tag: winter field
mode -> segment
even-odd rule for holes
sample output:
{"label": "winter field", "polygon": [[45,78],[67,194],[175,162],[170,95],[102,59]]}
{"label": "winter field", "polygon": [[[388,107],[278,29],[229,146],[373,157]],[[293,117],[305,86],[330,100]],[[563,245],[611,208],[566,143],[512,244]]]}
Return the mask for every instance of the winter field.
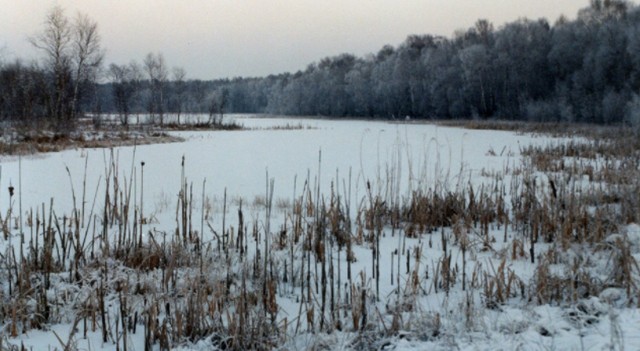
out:
{"label": "winter field", "polygon": [[277,118],[235,115],[234,120],[248,130],[171,132],[185,142],[96,149],[76,149],[32,156],[0,158],[0,350],[159,350],[264,349],[304,350],[640,350],[640,268],[640,156],[637,137],[610,137],[597,131],[577,136],[560,136],[439,126],[431,124]]}

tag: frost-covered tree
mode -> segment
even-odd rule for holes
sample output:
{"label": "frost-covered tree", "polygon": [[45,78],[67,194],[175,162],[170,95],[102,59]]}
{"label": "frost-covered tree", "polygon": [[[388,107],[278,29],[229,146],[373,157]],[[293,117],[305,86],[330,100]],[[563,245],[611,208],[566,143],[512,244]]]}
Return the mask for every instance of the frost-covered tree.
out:
{"label": "frost-covered tree", "polygon": [[474,110],[482,117],[489,117],[495,110],[494,101],[490,83],[492,73],[491,70],[491,63],[492,59],[491,54],[485,46],[481,44],[474,44],[458,52],[464,74],[465,82],[465,86]]}
{"label": "frost-covered tree", "polygon": [[359,116],[371,116],[374,114],[373,107],[373,96],[370,87],[373,62],[371,58],[363,60],[360,60],[355,63],[353,68],[345,75],[345,81],[346,85],[345,90],[353,104],[353,110],[350,112]]}
{"label": "frost-covered tree", "polygon": [[494,63],[495,67],[493,73],[495,74],[492,87],[496,98],[497,113],[504,118],[511,118],[522,114],[525,105],[531,101],[543,100],[552,92],[553,80],[549,71],[548,56],[550,48],[550,27],[546,20],[533,21],[526,19],[521,19],[506,25],[496,34],[493,49]]}

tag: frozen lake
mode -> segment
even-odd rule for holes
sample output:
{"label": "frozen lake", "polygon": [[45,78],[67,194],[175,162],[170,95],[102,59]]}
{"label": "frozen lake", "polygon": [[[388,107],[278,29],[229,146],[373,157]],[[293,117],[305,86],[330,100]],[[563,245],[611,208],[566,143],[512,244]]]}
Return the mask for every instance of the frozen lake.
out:
{"label": "frozen lake", "polygon": [[[399,334],[393,342],[397,350],[451,349],[453,339],[462,350],[493,349],[575,349],[579,341],[599,349],[615,344],[619,327],[631,349],[637,345],[637,309],[609,308],[594,297],[581,302],[604,316],[589,329],[571,324],[571,308],[529,301],[540,263],[532,264],[526,255],[508,254],[525,245],[528,239],[521,229],[501,229],[493,223],[487,226],[487,249],[475,225],[469,224],[470,251],[466,257],[454,239],[455,228],[442,228],[413,238],[406,229],[385,227],[375,246],[372,239],[362,240],[362,233],[373,235],[373,228],[363,229],[361,218],[372,205],[367,187],[384,202],[405,202],[413,191],[436,189],[438,194],[452,193],[470,197],[469,184],[477,190],[483,184],[491,185],[484,194],[500,194],[509,205],[511,195],[521,196],[517,189],[533,165],[524,165],[521,150],[529,145],[564,143],[568,140],[503,131],[471,130],[418,123],[347,120],[333,120],[236,115],[232,118],[247,129],[235,131],[172,132],[185,142],[99,149],[81,149],[17,158],[0,158],[0,209],[4,219],[11,205],[12,223],[17,223],[21,204],[23,213],[49,211],[49,203],[53,198],[56,219],[71,216],[74,193],[78,209],[84,199],[86,212],[81,218],[95,218],[91,242],[83,250],[93,252],[93,240],[98,240],[105,201],[105,179],[109,178],[109,202],[117,188],[119,202],[131,190],[132,206],[120,211],[138,212],[144,203],[144,221],[129,213],[128,223],[140,223],[140,233],[150,233],[163,240],[179,239],[179,197],[183,176],[192,195],[188,223],[207,245],[205,257],[211,257],[204,274],[213,282],[228,276],[238,277],[260,260],[261,234],[270,245],[270,273],[276,272],[274,295],[277,299],[276,322],[291,338],[283,338],[292,349],[309,349],[325,342],[332,347],[348,349],[357,336],[352,302],[363,296],[373,323],[381,322],[385,330],[392,322],[395,309],[407,302],[416,308],[401,312],[408,337]],[[317,191],[331,205],[332,192],[341,195],[340,206],[349,203],[353,260],[347,270],[347,253],[328,238],[329,260],[292,238],[294,218],[304,220],[305,239],[316,238],[313,215],[292,215],[292,202],[303,198],[318,205]],[[338,319],[347,329],[316,333],[313,326],[330,314],[320,304],[318,281],[323,281],[317,267],[324,270],[330,261],[330,290],[337,288]],[[246,258],[232,249],[230,258],[221,261],[219,233],[233,233],[240,216],[234,213],[243,199],[245,237],[249,238]],[[501,306],[487,308],[487,286],[510,273],[508,282],[522,282],[522,294],[512,293]],[[113,269],[132,286],[143,279],[152,287],[161,285],[158,275],[164,268],[131,271],[116,260]],[[59,346],[48,330],[32,330],[12,340],[39,349]],[[77,338],[82,348],[119,349],[113,342],[101,343],[99,332],[94,332],[86,339]],[[265,197],[270,180],[274,185],[275,216],[270,227],[266,219]],[[443,292],[440,272],[459,272],[466,261],[468,275],[453,277],[453,289]],[[48,292],[66,298],[66,291],[93,291],[93,287],[57,284]],[[136,309],[145,312],[147,298],[155,300],[159,296],[129,294]],[[189,266],[179,268],[178,291],[198,267]],[[595,254],[596,271],[610,271],[608,254]],[[0,237],[0,253],[16,244],[17,227],[7,239]],[[143,349],[144,333],[129,335],[133,349]],[[201,345],[186,345],[183,350],[210,350],[214,341],[201,340]],[[70,320],[51,325],[60,334],[69,335]],[[537,252],[552,251],[554,243],[537,242]],[[110,224],[110,239],[115,241],[121,226]],[[531,179],[546,187],[544,172],[538,172]],[[264,293],[258,280],[249,280],[258,295]],[[226,226],[222,214],[225,190],[227,197]],[[300,278],[296,283],[282,277],[283,272]],[[436,337],[421,334],[434,329],[444,334]],[[228,303],[226,313],[237,311],[232,298]],[[476,281],[464,292],[460,282]],[[9,185],[16,189],[13,198],[8,196]],[[311,310],[311,328],[304,321]],[[378,265],[378,278],[374,278],[374,260]],[[230,288],[231,296],[239,291],[236,284]],[[314,214],[325,210],[324,206],[315,206]],[[314,290],[314,300],[304,300]],[[569,266],[558,265],[557,272]],[[72,276],[64,271],[59,277]]]}
{"label": "frozen lake", "polygon": [[[332,181],[341,194],[346,194],[351,173],[351,194],[354,200],[363,197],[367,180],[380,195],[396,189],[402,197],[419,188],[426,189],[435,185],[453,187],[460,183],[483,181],[480,173],[502,170],[520,162],[520,146],[535,143],[547,143],[549,139],[507,132],[442,127],[430,124],[303,119],[234,115],[234,120],[250,130],[181,132],[172,133],[186,139],[181,143],[161,144],[113,148],[113,156],[117,161],[120,178],[129,180],[133,171],[136,185],[140,184],[140,163],[144,162],[144,200],[147,208],[172,206],[180,187],[182,157],[185,159],[185,173],[188,183],[193,183],[194,193],[201,194],[204,181],[207,196],[221,200],[226,187],[228,199],[243,198],[250,203],[257,197],[266,194],[266,174],[275,184],[275,199],[291,199],[296,191],[299,196],[307,179],[313,190],[320,170],[321,194],[329,195]],[[24,211],[53,199],[57,209],[71,210],[71,183],[79,202],[82,194],[86,168],[86,201],[90,205],[97,186],[102,187],[111,157],[110,149],[76,149],[61,152],[24,157],[20,159],[4,157],[1,162],[0,188],[0,209],[5,212],[9,202],[6,189],[11,185],[22,190],[22,206]],[[18,203],[17,195],[14,199],[14,212]]]}

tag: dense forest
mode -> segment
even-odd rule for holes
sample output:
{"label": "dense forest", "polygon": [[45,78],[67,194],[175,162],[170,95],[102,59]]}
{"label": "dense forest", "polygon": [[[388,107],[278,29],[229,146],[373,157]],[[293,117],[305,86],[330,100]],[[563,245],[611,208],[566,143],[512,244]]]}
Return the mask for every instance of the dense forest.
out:
{"label": "dense forest", "polygon": [[[60,119],[63,112],[72,119],[82,112],[118,114],[125,124],[133,113],[149,113],[162,119],[163,114],[238,112],[341,117],[420,118],[490,118],[514,120],[583,122],[605,124],[640,121],[640,7],[623,0],[593,0],[572,21],[563,16],[551,24],[545,19],[518,19],[496,29],[488,20],[478,20],[470,29],[457,31],[451,38],[429,35],[411,35],[397,47],[386,45],[376,53],[362,57],[346,54],[324,58],[301,71],[258,78],[240,78],[209,81],[187,79],[187,73],[181,68],[170,69],[161,54],[149,54],[139,63],[105,65],[99,61],[81,68],[80,60],[69,59],[61,63],[50,61],[27,64],[20,61],[0,63],[0,119],[11,120],[54,117]],[[78,27],[75,21],[69,25],[72,29]]]}

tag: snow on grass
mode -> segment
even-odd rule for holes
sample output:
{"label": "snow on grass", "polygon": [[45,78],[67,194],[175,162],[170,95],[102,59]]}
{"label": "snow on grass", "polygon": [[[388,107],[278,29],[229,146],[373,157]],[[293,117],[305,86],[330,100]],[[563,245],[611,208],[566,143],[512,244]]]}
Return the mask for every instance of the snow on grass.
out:
{"label": "snow on grass", "polygon": [[[1,242],[3,281],[12,281],[10,256],[30,255],[34,228],[25,222],[34,214],[46,222],[52,200],[56,218],[67,223],[64,232],[74,232],[73,219],[82,218],[82,257],[75,257],[77,239],[69,239],[72,248],[53,247],[67,257],[50,280],[45,297],[52,317],[39,331],[20,321],[19,335],[10,337],[15,327],[10,306],[3,309],[2,341],[35,349],[62,348],[70,341],[75,349],[123,349],[145,350],[145,328],[154,328],[153,349],[163,349],[168,342],[176,350],[200,350],[242,345],[224,332],[246,335],[265,344],[242,344],[293,349],[507,349],[640,349],[637,295],[637,267],[627,257],[640,258],[640,228],[633,223],[593,245],[583,245],[557,227],[536,241],[532,263],[530,231],[554,224],[546,223],[537,204],[557,204],[555,188],[568,199],[567,188],[593,190],[591,179],[566,180],[554,158],[533,160],[550,169],[537,169],[520,151],[588,141],[525,135],[506,131],[470,130],[429,125],[235,116],[235,121],[253,129],[243,131],[173,132],[186,142],[105,149],[76,149],[33,157],[3,158],[0,179],[0,214],[8,220]],[[472,197],[489,212],[474,218],[469,208],[462,212],[453,204],[444,227],[422,228],[393,220],[414,197],[430,194],[440,201],[461,201],[468,207]],[[574,211],[571,203],[557,205],[562,213],[543,212],[567,228],[578,228],[570,235],[579,235],[581,221],[564,219]],[[201,316],[205,334],[171,340],[193,315]],[[103,342],[103,323],[94,311],[100,303],[103,290],[109,335]],[[2,302],[22,302],[14,286],[2,283]],[[237,318],[246,315],[245,328],[268,328],[269,334],[241,334]],[[602,205],[592,204],[593,230],[608,225],[596,216]],[[580,166],[615,167],[599,159],[580,160]],[[353,243],[350,254],[340,239],[348,227]],[[139,327],[125,336],[118,318]],[[41,301],[25,297],[28,311],[38,311]],[[240,243],[239,210],[244,213],[244,249]],[[104,236],[100,222],[103,217],[115,218]],[[31,284],[38,287],[45,274],[34,273]],[[265,262],[265,230],[269,227],[268,258]],[[491,214],[492,206],[508,209],[507,214]],[[71,331],[79,311],[83,311],[81,324]],[[4,190],[13,185],[17,193],[10,198]],[[298,226],[303,235],[299,242],[293,238]],[[20,227],[28,239],[20,247]],[[137,250],[138,257],[129,257],[126,250]],[[561,156],[563,163],[571,165],[574,159]],[[554,240],[545,243],[544,237],[554,234]],[[351,278],[346,277],[349,255]],[[74,272],[74,263],[86,263]],[[273,195],[267,190],[272,179]],[[268,216],[270,200],[274,211]]]}

